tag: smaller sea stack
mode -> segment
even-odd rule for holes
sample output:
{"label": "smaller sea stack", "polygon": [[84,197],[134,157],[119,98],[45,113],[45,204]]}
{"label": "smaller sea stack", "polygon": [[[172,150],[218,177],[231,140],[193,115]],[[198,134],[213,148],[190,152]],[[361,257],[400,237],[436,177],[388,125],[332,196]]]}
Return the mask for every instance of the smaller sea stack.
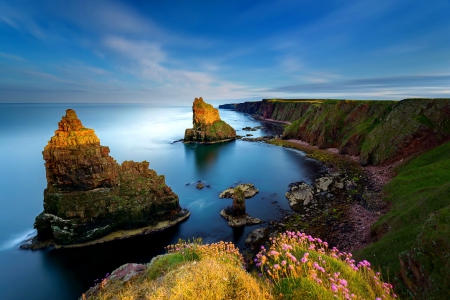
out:
{"label": "smaller sea stack", "polygon": [[21,248],[38,248],[52,245],[58,247],[77,247],[159,231],[176,224],[189,216],[189,211],[180,209],[178,196],[165,184],[165,178],[149,168],[149,162],[124,161],[120,166],[109,154],[109,147],[99,145],[100,141],[93,130],[83,126],[73,109],[68,109],[58,124],[58,129],[45,147],[43,153],[46,168],[47,186],[44,192],[44,210],[36,219],[34,225],[38,233],[36,237],[24,243]]}
{"label": "smaller sea stack", "polygon": [[230,125],[220,119],[219,112],[212,105],[205,103],[201,97],[195,99],[193,103],[193,129],[186,129],[185,133],[184,142],[214,143],[231,140],[236,138],[236,132]]}

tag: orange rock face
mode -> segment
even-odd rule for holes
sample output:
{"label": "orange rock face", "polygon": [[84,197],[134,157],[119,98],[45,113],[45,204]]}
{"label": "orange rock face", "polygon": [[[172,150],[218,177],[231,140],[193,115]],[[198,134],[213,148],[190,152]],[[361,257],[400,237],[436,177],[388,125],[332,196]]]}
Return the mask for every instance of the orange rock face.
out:
{"label": "orange rock face", "polygon": [[215,122],[220,120],[218,109],[216,109],[211,105],[203,101],[202,97],[198,98],[195,98],[193,105],[193,122],[195,130],[202,130],[206,126],[212,125]]}
{"label": "orange rock face", "polygon": [[180,209],[178,196],[165,184],[165,177],[150,169],[148,162],[125,161],[120,166],[109,154],[109,148],[100,145],[100,141],[93,130],[83,127],[74,110],[68,109],[58,124],[58,129],[45,147],[43,153],[45,163],[47,182],[47,187],[44,192],[44,211],[36,217],[34,226],[38,232],[35,244],[26,247],[39,247],[41,240],[46,245],[51,241],[59,245],[82,244],[97,241],[115,231],[126,229],[145,228],[149,225],[163,223],[163,228],[168,227],[165,222],[169,220],[172,226],[188,217],[190,212]]}
{"label": "orange rock face", "polygon": [[186,129],[185,134],[184,141],[189,142],[212,143],[230,140],[236,138],[236,132],[230,125],[220,119],[219,112],[212,105],[205,103],[201,97],[199,98],[195,98],[192,109],[193,109],[193,128],[189,129]]}
{"label": "orange rock face", "polygon": [[119,166],[113,158],[109,156],[109,148],[100,145],[100,141],[93,130],[83,127],[74,110],[68,109],[62,119],[58,124],[58,129],[45,147],[43,153],[45,162],[47,181],[48,187],[55,186],[63,190],[73,191],[78,190],[88,190],[100,187],[111,187],[117,185]]}

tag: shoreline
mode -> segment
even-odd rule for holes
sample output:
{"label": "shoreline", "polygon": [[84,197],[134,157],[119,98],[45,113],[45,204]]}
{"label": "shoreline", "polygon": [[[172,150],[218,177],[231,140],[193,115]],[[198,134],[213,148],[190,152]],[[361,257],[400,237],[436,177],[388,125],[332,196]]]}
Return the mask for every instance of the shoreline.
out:
{"label": "shoreline", "polygon": [[146,235],[156,233],[172,227],[188,219],[190,215],[189,211],[183,208],[178,214],[177,218],[174,219],[162,220],[155,224],[133,229],[125,229],[114,231],[102,237],[82,243],[71,244],[63,245],[57,244],[52,240],[47,240],[41,241],[37,240],[37,235],[22,242],[19,247],[25,250],[36,250],[54,246],[55,249],[72,248],[76,248],[89,246],[117,240],[129,238],[142,235]]}
{"label": "shoreline", "polygon": [[[281,140],[279,139],[268,143],[279,146],[293,148],[305,152],[310,157],[319,161],[325,165],[329,173],[340,172],[354,174],[352,168],[358,168],[362,177],[358,189],[361,193],[353,199],[349,201],[341,206],[343,214],[339,219],[343,223],[338,225],[338,237],[336,241],[336,247],[343,251],[354,252],[365,247],[372,242],[372,238],[370,229],[376,221],[389,210],[387,203],[383,201],[384,195],[382,191],[383,186],[391,180],[395,175],[394,168],[398,166],[402,161],[391,164],[380,166],[361,166],[359,163],[359,156],[354,156],[339,154],[336,148],[321,149],[306,142],[301,140]],[[291,222],[295,223],[298,219],[299,212],[292,209],[279,223]],[[316,229],[305,229],[309,230],[313,231]]]}

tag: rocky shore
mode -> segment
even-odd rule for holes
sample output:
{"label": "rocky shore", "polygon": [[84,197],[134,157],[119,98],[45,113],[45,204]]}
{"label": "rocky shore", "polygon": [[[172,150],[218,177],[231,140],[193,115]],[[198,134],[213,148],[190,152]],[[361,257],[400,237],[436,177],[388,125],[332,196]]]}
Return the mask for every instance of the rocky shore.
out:
{"label": "rocky shore", "polygon": [[393,165],[385,166],[360,166],[358,157],[339,154],[336,149],[320,149],[316,146],[312,146],[303,141],[297,140],[282,141],[273,136],[252,139],[244,138],[240,140],[251,142],[261,142],[275,144],[286,147],[296,148],[325,163],[327,167],[327,172],[312,185],[302,182],[295,182],[287,185],[286,199],[290,204],[292,211],[283,211],[284,216],[279,220],[273,220],[269,222],[267,227],[254,230],[247,236],[246,245],[254,249],[267,242],[269,238],[280,232],[287,230],[300,231],[327,240],[331,245],[350,252],[360,249],[372,241],[370,228],[388,209],[386,203],[382,201],[381,187],[393,177]]}

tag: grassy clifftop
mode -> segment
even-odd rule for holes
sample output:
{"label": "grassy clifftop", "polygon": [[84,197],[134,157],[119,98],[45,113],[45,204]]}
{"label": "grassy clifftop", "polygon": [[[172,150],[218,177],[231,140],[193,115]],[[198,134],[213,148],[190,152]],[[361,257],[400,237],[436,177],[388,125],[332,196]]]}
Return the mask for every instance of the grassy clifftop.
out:
{"label": "grassy clifftop", "polygon": [[285,232],[272,239],[270,248],[261,247],[248,271],[244,268],[242,256],[231,242],[220,242],[204,246],[199,239],[192,243],[181,241],[177,244],[167,246],[168,254],[154,258],[148,265],[140,265],[132,267],[126,265],[116,270],[83,295],[81,299],[193,299],[197,300],[232,299],[250,300],[256,299],[393,299],[397,296],[392,291],[392,285],[382,282],[380,275],[371,269],[370,263],[364,260],[356,264],[350,253],[340,252],[335,248],[329,249],[327,243],[300,232]]}
{"label": "grassy clifftop", "polygon": [[292,123],[285,129],[283,139],[299,139],[322,148],[338,148],[340,154],[359,155],[363,165],[370,164],[377,165],[395,161],[438,145],[450,138],[450,99],[406,99],[401,101],[343,100],[309,99],[299,100],[267,99],[260,102],[248,102],[236,105],[236,110],[256,114],[263,118]]}
{"label": "grassy clifftop", "polygon": [[371,229],[375,242],[356,254],[359,258],[363,257],[368,258],[376,264],[384,267],[385,274],[390,273],[391,277],[399,276],[398,281],[403,282],[411,295],[418,299],[443,299],[450,294],[450,275],[449,271],[450,265],[450,141],[417,157],[398,169],[398,174],[383,188],[387,195],[386,199],[391,205],[390,211],[379,220]]}

